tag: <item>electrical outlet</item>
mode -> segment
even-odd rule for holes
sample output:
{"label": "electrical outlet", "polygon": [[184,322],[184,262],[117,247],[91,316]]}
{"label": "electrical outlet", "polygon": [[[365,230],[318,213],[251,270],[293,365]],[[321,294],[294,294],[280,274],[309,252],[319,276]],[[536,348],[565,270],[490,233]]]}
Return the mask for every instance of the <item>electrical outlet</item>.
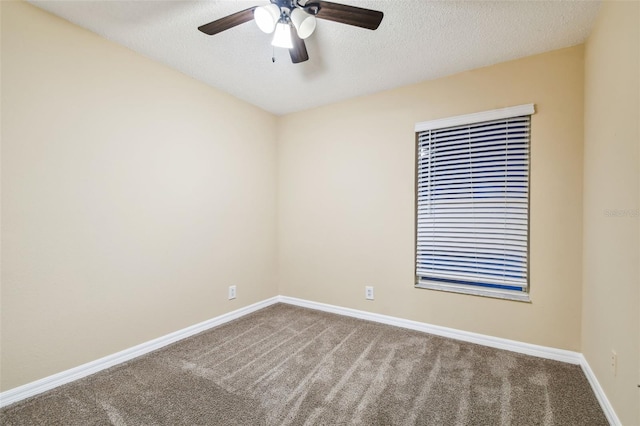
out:
{"label": "electrical outlet", "polygon": [[228,293],[228,298],[229,300],[237,298],[236,297],[236,287],[234,284],[233,286],[229,286]]}
{"label": "electrical outlet", "polygon": [[616,376],[617,372],[617,354],[614,349],[611,352],[610,359],[610,363],[611,371],[614,376]]}
{"label": "electrical outlet", "polygon": [[374,290],[373,286],[365,286],[365,298],[368,300],[374,300]]}

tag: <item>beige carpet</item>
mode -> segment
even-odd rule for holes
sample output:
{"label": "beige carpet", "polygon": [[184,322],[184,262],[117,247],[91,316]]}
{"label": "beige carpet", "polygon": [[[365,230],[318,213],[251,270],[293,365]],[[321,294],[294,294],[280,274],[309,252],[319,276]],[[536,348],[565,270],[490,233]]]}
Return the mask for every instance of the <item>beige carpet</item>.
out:
{"label": "beige carpet", "polygon": [[327,425],[357,424],[366,425],[607,425],[606,420],[580,367],[466,343],[422,333],[282,304],[277,304],[142,357],[5,408],[0,413],[1,423],[8,425]]}

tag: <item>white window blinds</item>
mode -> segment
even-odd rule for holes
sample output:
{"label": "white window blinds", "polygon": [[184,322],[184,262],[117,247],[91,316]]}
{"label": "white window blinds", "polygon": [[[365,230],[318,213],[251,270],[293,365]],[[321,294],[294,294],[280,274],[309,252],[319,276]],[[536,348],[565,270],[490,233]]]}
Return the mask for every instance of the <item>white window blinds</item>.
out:
{"label": "white window blinds", "polygon": [[529,139],[530,114],[468,124],[418,131],[417,164],[417,227],[416,268],[417,284],[427,283],[471,289],[480,288],[501,292],[527,292],[528,274]]}

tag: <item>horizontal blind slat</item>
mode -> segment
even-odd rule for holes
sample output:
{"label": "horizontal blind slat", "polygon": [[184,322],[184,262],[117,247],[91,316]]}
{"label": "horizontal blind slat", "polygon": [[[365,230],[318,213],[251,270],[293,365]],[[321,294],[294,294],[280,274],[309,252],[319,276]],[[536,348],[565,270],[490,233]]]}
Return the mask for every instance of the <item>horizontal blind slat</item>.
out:
{"label": "horizontal blind slat", "polygon": [[490,265],[502,265],[508,267],[517,268],[521,269],[526,268],[527,262],[516,257],[512,258],[506,258],[487,255],[481,255],[465,256],[461,254],[452,255],[451,253],[445,254],[433,251],[435,252],[422,252],[419,258],[420,262],[449,262],[459,264],[474,264],[481,262]]}

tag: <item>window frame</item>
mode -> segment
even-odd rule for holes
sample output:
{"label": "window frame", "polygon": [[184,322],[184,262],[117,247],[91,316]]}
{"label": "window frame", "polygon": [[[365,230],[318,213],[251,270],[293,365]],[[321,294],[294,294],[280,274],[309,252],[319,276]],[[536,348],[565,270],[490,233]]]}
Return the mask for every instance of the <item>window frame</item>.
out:
{"label": "window frame", "polygon": [[[415,128],[415,156],[414,160],[415,172],[415,184],[414,193],[415,199],[414,212],[415,216],[414,249],[414,268],[415,288],[425,289],[512,300],[523,302],[531,302],[530,297],[530,216],[531,212],[530,197],[531,173],[531,119],[535,112],[535,105],[531,103],[510,107],[456,116],[416,123]],[[418,275],[418,209],[419,169],[420,133],[432,130],[444,129],[451,127],[470,125],[491,121],[513,118],[521,116],[529,116],[529,133],[527,157],[528,161],[527,200],[527,214],[526,255],[527,262],[526,275],[526,286],[524,291],[497,289],[469,284],[462,284],[451,282],[439,282],[424,280]]]}

